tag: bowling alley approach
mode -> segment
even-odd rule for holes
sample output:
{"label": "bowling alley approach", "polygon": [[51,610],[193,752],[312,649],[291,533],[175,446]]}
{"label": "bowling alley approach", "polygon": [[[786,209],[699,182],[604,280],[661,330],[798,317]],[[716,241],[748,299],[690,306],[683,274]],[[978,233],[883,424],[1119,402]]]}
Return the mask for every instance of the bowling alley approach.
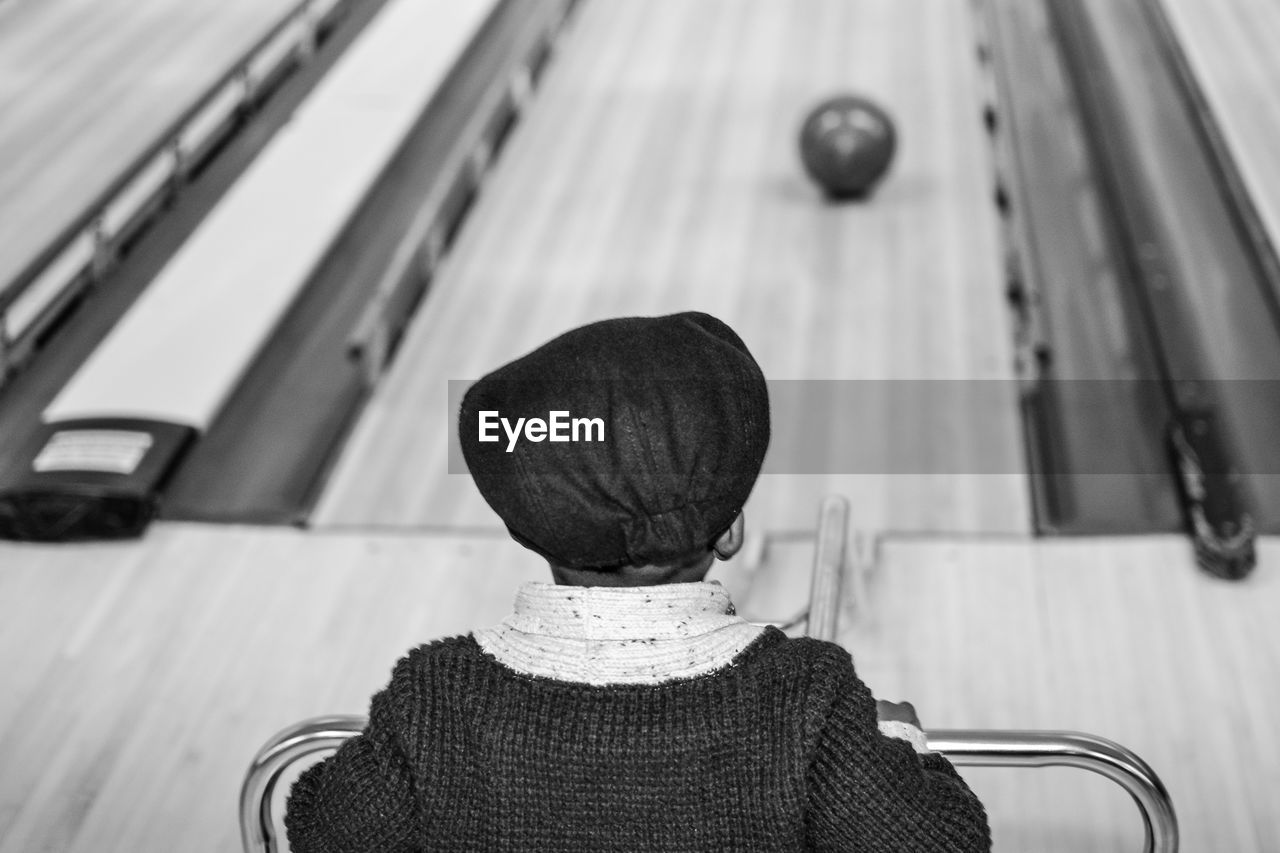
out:
{"label": "bowling alley approach", "polygon": [[0,0],[0,670],[0,851],[615,850],[1278,851],[1280,648],[1280,165],[1272,153],[1280,130],[1280,5],[1252,0],[144,0]]}

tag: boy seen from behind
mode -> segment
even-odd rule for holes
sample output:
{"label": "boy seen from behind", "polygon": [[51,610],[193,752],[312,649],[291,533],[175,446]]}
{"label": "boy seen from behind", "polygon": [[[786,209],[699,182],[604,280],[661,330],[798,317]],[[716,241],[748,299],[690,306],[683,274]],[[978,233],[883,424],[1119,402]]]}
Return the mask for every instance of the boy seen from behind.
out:
{"label": "boy seen from behind", "polygon": [[751,851],[987,851],[992,843],[983,806],[943,756],[929,752],[911,706],[876,702],[841,647],[752,624],[737,616],[724,588],[704,578],[715,560],[732,558],[744,541],[743,507],[759,474],[770,436],[768,394],[762,372],[738,335],[709,314],[685,313],[662,317],[614,319],[576,328],[485,377],[466,392],[458,421],[462,450],[477,487],[517,541],[546,558],[553,583],[528,583],[517,592],[513,612],[499,625],[417,647],[397,663],[388,686],[373,698],[367,731],[298,779],[288,804],[288,837],[295,853],[439,851]]}

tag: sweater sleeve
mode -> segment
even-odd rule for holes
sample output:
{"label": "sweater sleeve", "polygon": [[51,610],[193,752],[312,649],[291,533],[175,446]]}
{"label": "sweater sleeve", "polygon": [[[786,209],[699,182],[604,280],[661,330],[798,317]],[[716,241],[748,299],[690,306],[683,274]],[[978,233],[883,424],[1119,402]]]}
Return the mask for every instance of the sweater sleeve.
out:
{"label": "sweater sleeve", "polygon": [[835,695],[822,723],[809,773],[811,849],[822,851],[911,851],[915,853],[980,853],[991,849],[990,831],[984,807],[948,761],[937,753],[918,754],[906,740],[887,737],[879,731],[874,698],[847,662],[834,673]]}
{"label": "sweater sleeve", "polygon": [[292,853],[393,853],[415,850],[419,832],[413,775],[397,732],[402,731],[393,702],[395,677],[391,687],[373,696],[369,722],[364,733],[347,741],[335,754],[301,774],[293,786],[286,807],[285,825]]}

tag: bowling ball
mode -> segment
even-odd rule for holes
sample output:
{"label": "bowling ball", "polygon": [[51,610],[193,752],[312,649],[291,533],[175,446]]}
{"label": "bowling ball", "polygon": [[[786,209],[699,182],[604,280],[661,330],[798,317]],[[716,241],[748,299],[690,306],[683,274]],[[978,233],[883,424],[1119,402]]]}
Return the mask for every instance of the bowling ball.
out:
{"label": "bowling ball", "polygon": [[864,198],[883,176],[891,163],[896,148],[896,131],[891,118],[885,110],[865,98],[853,95],[840,95],[823,100],[809,112],[802,125],[799,142],[801,158],[806,172],[827,195],[836,199]]}

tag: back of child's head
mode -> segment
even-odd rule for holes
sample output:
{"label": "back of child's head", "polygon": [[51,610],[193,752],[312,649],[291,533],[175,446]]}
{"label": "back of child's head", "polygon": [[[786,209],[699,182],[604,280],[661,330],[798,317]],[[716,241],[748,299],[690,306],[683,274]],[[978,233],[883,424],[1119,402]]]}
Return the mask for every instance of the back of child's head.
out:
{"label": "back of child's head", "polygon": [[606,571],[623,567],[678,564],[706,551],[737,517],[758,477],[770,436],[768,395],[763,373],[738,335],[715,317],[693,312],[653,318],[623,318],[592,323],[566,333],[482,378],[466,392],[460,411],[459,437],[466,462],[479,490],[516,540],[560,567]]}

